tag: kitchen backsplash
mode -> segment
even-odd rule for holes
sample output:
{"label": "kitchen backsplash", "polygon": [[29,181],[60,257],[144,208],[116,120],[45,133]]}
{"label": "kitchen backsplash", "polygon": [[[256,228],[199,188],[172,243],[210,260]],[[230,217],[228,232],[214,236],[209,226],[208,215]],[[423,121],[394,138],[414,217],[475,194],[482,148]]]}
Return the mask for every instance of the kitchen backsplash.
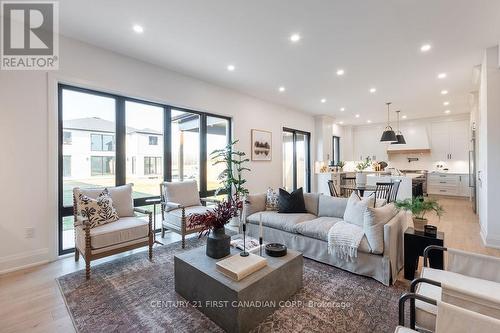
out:
{"label": "kitchen backsplash", "polygon": [[[391,167],[404,170],[408,169],[413,170],[422,170],[435,171],[437,170],[436,166],[438,161],[434,161],[430,154],[393,154],[388,162],[389,167]],[[469,165],[467,161],[454,160],[456,161],[444,161],[445,168],[449,168],[449,172],[464,173],[468,173],[468,169]],[[343,170],[350,171],[354,171],[357,161],[346,161],[346,165]],[[409,157],[413,161],[408,162]],[[416,157],[419,160],[415,161]]]}

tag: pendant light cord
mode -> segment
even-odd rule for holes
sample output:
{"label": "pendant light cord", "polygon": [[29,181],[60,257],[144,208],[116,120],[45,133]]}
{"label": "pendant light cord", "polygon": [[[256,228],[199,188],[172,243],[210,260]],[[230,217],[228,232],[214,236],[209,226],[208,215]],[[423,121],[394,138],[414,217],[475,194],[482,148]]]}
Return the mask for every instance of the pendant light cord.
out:
{"label": "pendant light cord", "polygon": [[386,105],[387,103],[387,116],[388,114],[387,121],[387,126],[389,129],[390,125],[390,108],[389,110],[391,102],[387,102]]}

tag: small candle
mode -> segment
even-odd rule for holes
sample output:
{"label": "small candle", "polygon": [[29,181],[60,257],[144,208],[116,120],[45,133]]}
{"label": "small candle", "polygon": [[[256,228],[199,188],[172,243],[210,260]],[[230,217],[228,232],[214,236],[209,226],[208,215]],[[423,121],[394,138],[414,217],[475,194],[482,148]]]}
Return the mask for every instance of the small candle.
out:
{"label": "small candle", "polygon": [[262,218],[262,214],[260,214],[259,225],[259,237],[262,238],[263,236]]}

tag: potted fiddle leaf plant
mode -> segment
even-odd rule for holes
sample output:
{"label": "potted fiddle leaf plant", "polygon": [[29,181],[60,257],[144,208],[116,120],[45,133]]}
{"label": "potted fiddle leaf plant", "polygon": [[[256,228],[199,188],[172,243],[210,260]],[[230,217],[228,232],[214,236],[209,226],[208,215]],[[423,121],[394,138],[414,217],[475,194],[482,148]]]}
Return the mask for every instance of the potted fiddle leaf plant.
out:
{"label": "potted fiddle leaf plant", "polygon": [[431,212],[435,213],[439,217],[443,216],[444,210],[437,200],[430,198],[425,200],[423,196],[419,196],[410,199],[410,198],[400,201],[396,201],[395,205],[397,209],[407,211],[412,213],[412,216],[415,230],[423,231],[426,224],[427,226],[428,221],[425,217],[426,214]]}
{"label": "potted fiddle leaf plant", "polygon": [[365,160],[357,164],[356,167],[357,172],[356,173],[356,184],[360,186],[366,186],[367,180],[367,174],[363,172],[371,165],[371,160],[368,156]]}
{"label": "potted fiddle leaf plant", "polygon": [[208,256],[217,259],[230,255],[230,245],[231,237],[225,233],[225,226],[237,212],[239,206],[234,206],[231,201],[223,201],[218,203],[214,209],[208,210],[202,214],[194,214],[190,216],[190,222],[192,226],[196,228],[200,227],[199,237],[207,234],[206,255]]}
{"label": "potted fiddle leaf plant", "polygon": [[244,199],[249,192],[245,186],[246,182],[243,173],[251,170],[246,166],[249,160],[246,156],[246,153],[235,149],[235,145],[239,142],[235,140],[221,149],[215,150],[211,153],[211,157],[214,166],[221,164],[223,164],[224,168],[219,175],[218,179],[220,183],[220,187],[216,191],[216,195],[223,193],[228,194],[228,200],[233,206],[237,207],[236,213],[231,220],[230,226],[239,226],[239,217],[241,214]]}

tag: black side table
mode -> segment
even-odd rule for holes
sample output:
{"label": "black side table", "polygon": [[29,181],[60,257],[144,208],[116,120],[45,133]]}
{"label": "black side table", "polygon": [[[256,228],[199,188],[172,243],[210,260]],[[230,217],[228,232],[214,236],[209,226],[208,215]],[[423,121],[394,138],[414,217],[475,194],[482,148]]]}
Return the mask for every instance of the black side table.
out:
{"label": "black side table", "polygon": [[[444,233],[438,231],[436,237],[426,236],[423,231],[418,231],[408,227],[404,234],[404,278],[408,280],[413,280],[418,263],[419,257],[423,255],[423,251],[427,246],[432,245],[444,246]],[[444,268],[444,255],[443,251],[429,251],[429,263],[431,268],[442,269]]]}

